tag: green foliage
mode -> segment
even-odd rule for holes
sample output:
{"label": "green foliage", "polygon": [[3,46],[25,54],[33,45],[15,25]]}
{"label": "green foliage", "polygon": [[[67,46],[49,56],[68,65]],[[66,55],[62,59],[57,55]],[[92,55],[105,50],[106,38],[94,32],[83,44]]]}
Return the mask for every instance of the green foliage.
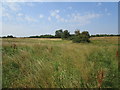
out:
{"label": "green foliage", "polygon": [[73,40],[75,37],[75,35],[69,35],[71,36],[66,39],[68,40]]}
{"label": "green foliage", "polygon": [[74,43],[81,43],[90,42],[89,37],[85,35],[84,35],[80,34],[82,35],[76,36],[74,37],[73,40]]}
{"label": "green foliage", "polygon": [[90,35],[88,31],[84,31],[83,30],[82,35],[88,36],[89,39],[90,37]]}
{"label": "green foliage", "polygon": [[62,39],[68,39],[66,38],[70,37],[70,32],[69,34],[68,30],[65,30],[62,35]]}
{"label": "green foliage", "polygon": [[9,59],[10,61],[9,60],[5,66],[3,64],[3,68],[5,69],[2,70],[3,76],[4,77],[2,77],[4,81],[3,82],[2,84],[4,85],[2,86],[11,87],[11,83],[12,83],[18,78],[19,78],[20,71],[19,70],[20,66],[19,68],[19,64],[18,64],[12,60]]}
{"label": "green foliage", "polygon": [[15,54],[18,54],[18,49],[16,48],[15,50],[14,48],[10,46],[11,47],[7,46],[9,47],[3,47],[2,51],[3,55],[5,52],[7,55],[11,55],[11,56]]}
{"label": "green foliage", "polygon": [[55,37],[60,38],[61,38],[63,33],[62,29],[55,31]]}
{"label": "green foliage", "polygon": [[51,35],[42,35],[38,36],[31,36],[28,38],[55,38],[55,36]]}
{"label": "green foliage", "polygon": [[89,63],[93,63],[94,65],[94,70],[95,68],[94,72],[97,76],[99,70],[102,69],[104,72],[104,79],[102,83],[102,87],[104,88],[107,87],[111,87],[118,88],[118,72],[117,68],[118,70],[118,65],[116,65],[117,63],[116,58],[113,56],[116,55],[108,50],[110,49],[104,48],[100,49],[99,50],[92,53],[88,56],[88,59]]}
{"label": "green foliage", "polygon": [[16,38],[14,36],[10,35],[6,36],[1,37],[3,38]]}
{"label": "green foliage", "polygon": [[116,36],[120,36],[120,34],[114,35],[116,34],[95,34],[97,35],[92,35],[89,37],[109,37]]}
{"label": "green foliage", "polygon": [[82,43],[86,42],[90,42],[89,37],[90,37],[89,32],[85,31],[84,31],[81,33],[78,32],[80,31],[75,31],[76,34],[75,35],[73,39],[73,42],[76,43],[81,43],[82,41]]}
{"label": "green foliage", "polygon": [[75,33],[76,36],[79,36],[80,35],[80,31],[78,30],[76,30]]}
{"label": "green foliage", "polygon": [[[105,71],[105,75],[101,88],[114,88],[118,87],[118,74],[117,72],[118,68],[118,63],[116,55],[117,45],[114,45],[118,42],[118,38],[111,38],[107,39],[105,38],[101,40],[101,41],[95,38],[95,40],[91,40],[92,43],[88,44],[84,43],[75,44],[68,40],[55,39],[53,40],[35,39],[25,38],[13,39],[5,38],[4,40],[3,38],[3,42],[2,53],[3,51],[2,58],[3,56],[2,65],[2,72],[3,70],[2,78],[3,82],[2,83],[2,87],[5,88],[97,88],[97,80],[96,75],[97,77],[98,72],[101,68]],[[17,49],[13,50],[14,49],[10,47],[12,43],[16,43],[17,47]],[[99,41],[99,43],[93,43],[96,42]],[[108,42],[104,41],[108,40]]]}

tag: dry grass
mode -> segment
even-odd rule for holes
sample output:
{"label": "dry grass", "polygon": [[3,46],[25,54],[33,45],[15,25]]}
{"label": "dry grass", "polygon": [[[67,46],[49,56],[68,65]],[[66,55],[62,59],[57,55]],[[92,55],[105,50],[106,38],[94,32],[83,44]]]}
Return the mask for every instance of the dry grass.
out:
{"label": "dry grass", "polygon": [[116,40],[120,37],[117,36],[113,36],[115,37],[91,37],[91,40],[103,40],[112,39]]}
{"label": "dry grass", "polygon": [[[57,38],[59,39],[55,38],[37,38],[37,40],[63,40],[61,39]],[[36,40],[36,38],[32,38],[30,39]]]}
{"label": "dry grass", "polygon": [[[73,87],[80,88],[80,87],[87,88],[97,88],[98,84],[97,79],[98,73],[101,69],[101,68],[105,71],[105,75],[106,75],[100,87],[118,87],[116,80],[118,79],[116,75],[117,75],[117,59],[116,55],[117,45],[117,41],[118,41],[116,37],[112,37],[110,38],[94,38],[90,39],[92,40],[90,44],[84,43],[77,44],[70,41],[69,41],[57,39],[34,39],[28,38],[24,39],[18,38],[20,39],[3,39],[3,51],[2,49],[3,55],[3,87],[20,88],[18,87],[27,88],[75,88]],[[16,44],[17,48],[15,49],[10,46],[14,44]]]}

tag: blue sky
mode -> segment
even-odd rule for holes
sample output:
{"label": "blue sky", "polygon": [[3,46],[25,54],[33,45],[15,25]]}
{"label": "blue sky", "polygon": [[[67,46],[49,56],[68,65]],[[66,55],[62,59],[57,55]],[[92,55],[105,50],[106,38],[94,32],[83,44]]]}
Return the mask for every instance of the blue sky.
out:
{"label": "blue sky", "polygon": [[81,32],[85,30],[89,31],[91,35],[92,34],[117,34],[118,32],[118,3],[116,2],[4,2],[6,3],[2,3],[2,8],[1,6],[2,12],[2,36],[6,35],[23,36],[39,35],[44,34],[50,34],[54,35],[54,32],[59,29],[63,29],[64,30],[66,29],[70,31],[70,33],[75,33],[73,32],[77,29],[80,29]]}

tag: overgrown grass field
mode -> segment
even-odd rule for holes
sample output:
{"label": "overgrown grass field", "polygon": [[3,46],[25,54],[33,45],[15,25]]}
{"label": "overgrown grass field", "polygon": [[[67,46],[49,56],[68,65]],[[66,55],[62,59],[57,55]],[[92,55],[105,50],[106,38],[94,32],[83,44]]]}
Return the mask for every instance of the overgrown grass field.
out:
{"label": "overgrown grass field", "polygon": [[3,72],[2,79],[3,77],[2,84],[3,88],[100,88],[116,88],[119,86],[118,83],[118,59],[119,55],[117,51],[118,51],[118,37],[103,37],[99,38],[95,37],[91,39],[91,43],[71,43],[73,42],[68,40],[54,39],[42,39],[24,38],[2,39],[2,74]]}

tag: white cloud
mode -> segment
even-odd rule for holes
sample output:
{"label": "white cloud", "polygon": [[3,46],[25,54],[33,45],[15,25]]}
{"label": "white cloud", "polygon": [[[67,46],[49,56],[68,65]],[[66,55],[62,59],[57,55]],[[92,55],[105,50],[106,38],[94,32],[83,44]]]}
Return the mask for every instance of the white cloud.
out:
{"label": "white cloud", "polygon": [[58,14],[54,17],[56,17],[56,19],[60,19],[60,16]]}
{"label": "white cloud", "polygon": [[[25,16],[22,12],[21,14],[22,6],[20,5],[28,5],[28,3],[24,3],[12,2],[3,2],[2,12],[2,16],[5,17],[10,20],[15,19],[19,21],[19,20],[23,20],[29,22],[34,22],[38,21],[34,18],[30,16],[26,15]],[[44,16],[40,15],[40,19],[41,18]],[[29,4],[30,6],[30,3]],[[31,5],[32,5],[32,4],[31,3]],[[16,20],[16,22],[17,22],[17,21]]]}
{"label": "white cloud", "polygon": [[21,10],[21,8],[19,4],[15,2],[6,2],[2,4],[5,5],[6,8],[4,9],[9,9],[13,11],[17,11]]}
{"label": "white cloud", "polygon": [[73,13],[72,15],[71,13],[71,17],[68,21],[68,22],[75,23],[79,23],[80,25],[84,25],[90,23],[92,19],[102,16],[100,14],[90,13],[89,13],[85,15],[80,15],[78,12],[77,14]]}
{"label": "white cloud", "polygon": [[40,13],[39,18],[43,18],[45,16],[41,14]]}
{"label": "white cloud", "polygon": [[59,21],[63,22],[66,20],[60,16],[59,13],[61,11],[57,10],[52,10],[54,11],[50,11],[52,12],[50,13],[52,17],[56,18],[54,19],[57,19],[57,21],[58,21],[61,22]]}
{"label": "white cloud", "polygon": [[17,16],[23,16],[25,14],[19,13],[18,12]]}
{"label": "white cloud", "polygon": [[36,20],[35,19],[31,17],[26,15],[24,19],[28,21],[29,22],[35,22]]}
{"label": "white cloud", "polygon": [[6,18],[7,19],[11,20],[12,18],[12,17],[9,13],[5,12],[1,14],[3,15],[2,16]]}
{"label": "white cloud", "polygon": [[53,10],[52,12],[51,10],[51,16],[55,16],[61,11],[57,10]]}
{"label": "white cloud", "polygon": [[48,20],[51,21],[51,17],[48,17]]}
{"label": "white cloud", "polygon": [[59,21],[64,22],[65,20],[65,19],[58,15],[57,15],[54,17],[58,20],[57,21],[61,22]]}
{"label": "white cloud", "polygon": [[110,14],[112,13],[109,13],[107,8],[105,8],[105,11],[108,16],[112,15]]}
{"label": "white cloud", "polygon": [[59,10],[55,10],[56,14],[57,13],[61,12]]}
{"label": "white cloud", "polygon": [[101,14],[91,13],[87,13],[84,15],[80,15],[80,13],[76,13],[68,14],[66,18],[64,18],[60,15],[59,10],[57,11],[58,10],[54,10],[50,13],[52,17],[56,19],[56,20],[60,22],[71,23],[79,23],[80,25],[84,25],[90,23],[92,19],[97,18],[101,16]]}
{"label": "white cloud", "polygon": [[[21,10],[21,8],[19,4],[15,2],[3,2],[1,7],[2,11],[2,16],[9,20],[11,20],[15,18],[15,17],[12,16],[17,12],[18,13],[19,10]],[[20,16],[20,14],[17,14],[18,15],[16,16]]]}

